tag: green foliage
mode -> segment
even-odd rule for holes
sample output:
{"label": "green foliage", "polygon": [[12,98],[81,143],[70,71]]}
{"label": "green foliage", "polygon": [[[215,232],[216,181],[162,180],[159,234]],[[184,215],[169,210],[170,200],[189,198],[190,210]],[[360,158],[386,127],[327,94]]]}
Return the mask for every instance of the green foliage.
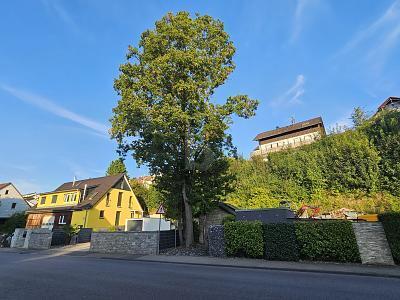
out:
{"label": "green foliage", "polygon": [[380,182],[381,190],[388,191],[394,195],[400,196],[400,111],[388,111],[383,111],[369,121],[362,129],[368,136],[372,144],[377,150],[381,159],[379,163]]}
{"label": "green foliage", "polygon": [[356,128],[363,125],[369,118],[368,113],[367,113],[360,107],[356,107],[353,111],[351,115],[351,117],[354,127],[356,127]]}
{"label": "green foliage", "polygon": [[222,221],[222,225],[226,225],[225,224],[230,222],[234,222],[236,218],[234,215],[227,215],[223,217]]}
{"label": "green foliage", "polygon": [[73,236],[78,234],[79,230],[80,229],[76,226],[73,226],[69,224],[65,225],[62,228],[64,232],[67,236],[67,237],[71,238]]}
{"label": "green foliage", "polygon": [[295,225],[297,239],[299,246],[300,258],[305,260],[324,261],[351,262],[360,262],[360,257],[354,232],[351,223],[347,221],[318,221],[306,222],[298,221]]}
{"label": "green foliage", "polygon": [[258,221],[238,221],[236,222],[229,222],[224,224],[225,245],[226,249],[226,254],[229,256],[234,256],[255,258],[259,258],[264,256],[264,251],[263,228],[262,223]]}
{"label": "green foliage", "polygon": [[157,191],[156,187],[152,186],[147,187],[140,183],[135,179],[131,179],[129,182],[134,193],[142,207],[145,213],[146,214],[150,214],[155,213],[155,212],[159,206],[163,201],[163,197],[161,193]]}
{"label": "green foliage", "polygon": [[116,159],[111,162],[106,172],[106,176],[121,174],[119,173],[123,173],[127,174],[126,166],[125,165],[123,159],[119,158],[120,159]]}
{"label": "green foliage", "polygon": [[[111,137],[117,140],[121,155],[130,152],[139,165],[146,164],[149,168],[151,174],[157,175],[157,187],[166,199],[168,208],[176,213],[176,217],[185,221],[185,237],[187,246],[193,242],[192,218],[194,209],[204,210],[210,207],[209,203],[224,195],[227,164],[224,158],[225,154],[235,154],[231,136],[228,131],[234,114],[240,117],[248,118],[254,115],[258,102],[245,95],[229,97],[226,101],[210,102],[217,88],[225,82],[235,67],[232,59],[235,52],[235,48],[221,21],[205,16],[196,15],[193,19],[188,12],[179,12],[175,14],[169,13],[155,24],[155,28],[143,32],[137,48],[129,46],[126,62],[120,66],[120,76],[115,80],[114,87],[120,97],[118,104],[113,110]],[[180,215],[183,210],[185,215]]]}
{"label": "green foliage", "polygon": [[295,228],[294,224],[278,223],[280,224],[264,224],[264,232],[265,246],[266,250],[265,253],[266,260],[296,261],[300,260],[299,259],[299,255],[297,241],[295,232]]}
{"label": "green foliage", "polygon": [[0,225],[0,232],[8,234],[12,234],[15,230],[17,228],[25,228],[27,217],[28,216],[24,214],[26,213],[20,212],[22,213],[17,213],[13,214],[10,218],[9,217],[1,227]]}
{"label": "green foliage", "polygon": [[400,264],[400,213],[385,213],[379,215],[379,219],[382,223],[384,228],[389,245],[390,246],[393,258],[396,264]]}

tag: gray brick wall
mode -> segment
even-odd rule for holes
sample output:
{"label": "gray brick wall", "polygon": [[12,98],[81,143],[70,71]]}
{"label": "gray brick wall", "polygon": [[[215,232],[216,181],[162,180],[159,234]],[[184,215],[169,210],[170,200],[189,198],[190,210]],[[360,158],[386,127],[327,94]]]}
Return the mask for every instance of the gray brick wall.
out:
{"label": "gray brick wall", "polygon": [[361,258],[363,264],[376,264],[393,265],[394,263],[382,224],[379,222],[362,222],[358,223],[352,223],[357,242]]}
{"label": "gray brick wall", "polygon": [[12,248],[16,248],[39,249],[49,249],[51,245],[52,235],[51,230],[38,228],[39,229],[33,229],[17,228],[14,233],[12,238],[11,245]]}
{"label": "gray brick wall", "polygon": [[94,252],[103,253],[132,254],[137,254],[146,255],[157,254],[158,241],[158,232],[93,232],[91,238],[90,251]]}

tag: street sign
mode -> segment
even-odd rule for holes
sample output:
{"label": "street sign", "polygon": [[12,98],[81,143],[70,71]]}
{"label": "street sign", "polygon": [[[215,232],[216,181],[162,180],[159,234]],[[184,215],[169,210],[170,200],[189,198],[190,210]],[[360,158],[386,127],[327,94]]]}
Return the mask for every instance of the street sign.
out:
{"label": "street sign", "polygon": [[165,214],[165,210],[162,204],[161,203],[156,212],[156,214],[161,214],[159,215],[164,214]]}

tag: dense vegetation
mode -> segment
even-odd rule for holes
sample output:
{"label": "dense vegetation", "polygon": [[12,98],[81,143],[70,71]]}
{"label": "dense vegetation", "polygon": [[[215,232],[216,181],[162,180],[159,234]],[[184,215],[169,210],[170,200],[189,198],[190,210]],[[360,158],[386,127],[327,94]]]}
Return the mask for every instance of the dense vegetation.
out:
{"label": "dense vegetation", "polygon": [[388,111],[375,116],[369,119],[355,122],[356,127],[341,133],[331,134],[317,142],[303,147],[270,154],[267,161],[260,159],[247,160],[243,159],[231,160],[229,172],[237,178],[232,183],[233,192],[229,193],[226,198],[227,202],[241,208],[277,207],[282,200],[290,201],[292,208],[297,208],[303,204],[315,205],[321,207],[323,212],[338,209],[343,207],[355,209],[362,212],[400,211],[400,112]]}
{"label": "dense vegetation", "polygon": [[299,254],[295,230],[295,227],[293,223],[279,223],[277,224],[264,224],[265,255],[267,260],[294,261],[299,261]]}
{"label": "dense vegetation", "polygon": [[0,233],[11,234],[15,231],[16,228],[25,228],[27,216],[25,213],[16,213],[11,216],[11,217],[7,219],[3,225],[0,225]]}
{"label": "dense vegetation", "polygon": [[361,262],[355,235],[350,221],[337,221],[297,222],[295,225],[297,239],[299,246],[300,258],[304,260],[325,261],[350,262]]}
{"label": "dense vegetation", "polygon": [[379,219],[382,223],[384,228],[389,245],[391,249],[392,255],[396,264],[400,264],[400,213],[385,213],[380,215],[379,214]]}

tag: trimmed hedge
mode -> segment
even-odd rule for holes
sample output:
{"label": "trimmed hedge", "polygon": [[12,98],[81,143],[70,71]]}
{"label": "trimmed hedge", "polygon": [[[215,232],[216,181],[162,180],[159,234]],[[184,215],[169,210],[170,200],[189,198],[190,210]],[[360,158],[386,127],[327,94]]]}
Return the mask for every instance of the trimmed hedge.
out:
{"label": "trimmed hedge", "polygon": [[295,225],[297,239],[299,246],[300,258],[304,260],[324,261],[347,262],[361,262],[355,235],[350,221],[320,221],[304,222],[298,221]]}
{"label": "trimmed hedge", "polygon": [[264,224],[264,228],[265,252],[265,258],[268,260],[295,261],[299,261],[299,255],[297,241],[295,232],[295,228],[294,224],[286,223],[280,223],[276,224]]}
{"label": "trimmed hedge", "polygon": [[238,221],[234,222],[228,222],[224,224],[225,244],[225,249],[228,256],[248,257],[255,258],[260,258],[264,256],[264,250],[263,227],[262,223],[259,221]]}
{"label": "trimmed hedge", "polygon": [[396,264],[400,264],[400,213],[391,212],[393,213],[386,213],[378,215],[380,222],[381,220],[392,254],[393,258]]}

